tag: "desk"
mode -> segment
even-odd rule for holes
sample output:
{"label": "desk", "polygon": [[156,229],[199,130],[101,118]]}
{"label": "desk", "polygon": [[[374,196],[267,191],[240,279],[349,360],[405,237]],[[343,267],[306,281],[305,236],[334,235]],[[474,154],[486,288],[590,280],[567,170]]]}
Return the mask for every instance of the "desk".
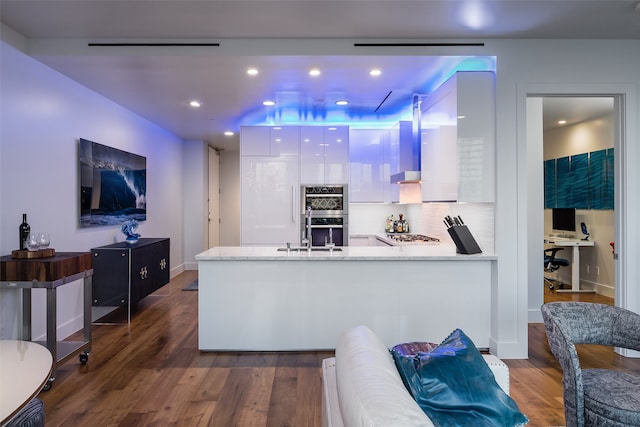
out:
{"label": "desk", "polygon": [[0,424],[4,425],[8,421],[39,393],[48,380],[53,368],[53,358],[50,352],[42,345],[28,341],[0,340]]}
{"label": "desk", "polygon": [[572,284],[571,289],[561,290],[556,290],[556,292],[570,292],[575,293],[579,292],[586,293],[592,293],[596,291],[592,290],[580,290],[580,283],[579,271],[580,267],[580,247],[591,247],[595,246],[595,242],[593,241],[570,238],[551,236],[545,236],[544,243],[559,247],[572,247]]}
{"label": "desk", "polygon": [[[79,352],[80,362],[84,365],[88,360],[88,355],[91,349],[91,324],[92,258],[90,252],[60,252],[51,257],[27,259],[15,259],[10,256],[0,257],[0,289],[22,289],[22,328],[21,339],[31,341],[31,290],[38,288],[46,290],[46,348],[51,352],[54,362],[51,376],[44,389],[49,390],[55,378],[57,363],[61,363]],[[57,341],[57,287],[83,279],[84,309],[84,341]]]}

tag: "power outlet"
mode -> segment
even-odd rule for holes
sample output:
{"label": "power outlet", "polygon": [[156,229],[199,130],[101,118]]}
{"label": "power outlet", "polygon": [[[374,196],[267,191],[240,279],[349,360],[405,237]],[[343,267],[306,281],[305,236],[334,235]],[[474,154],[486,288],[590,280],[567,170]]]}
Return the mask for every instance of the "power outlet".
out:
{"label": "power outlet", "polygon": [[599,266],[597,266],[595,267],[596,271],[596,275],[599,276],[600,273]]}
{"label": "power outlet", "polygon": [[590,271],[590,266],[588,263],[586,266],[586,271],[589,275]]}

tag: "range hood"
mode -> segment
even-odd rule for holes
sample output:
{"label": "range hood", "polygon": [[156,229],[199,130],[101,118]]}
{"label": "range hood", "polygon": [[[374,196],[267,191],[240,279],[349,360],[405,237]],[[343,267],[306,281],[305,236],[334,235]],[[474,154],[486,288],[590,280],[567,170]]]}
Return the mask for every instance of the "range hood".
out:
{"label": "range hood", "polygon": [[405,171],[395,174],[391,176],[391,184],[416,183],[421,183],[421,173],[418,169],[418,171]]}
{"label": "range hood", "polygon": [[402,121],[398,123],[399,139],[399,162],[400,172],[391,176],[390,182],[393,184],[414,183],[419,183],[421,180],[420,166],[421,162],[421,153],[420,106],[420,99],[419,95],[413,95],[413,121]]}

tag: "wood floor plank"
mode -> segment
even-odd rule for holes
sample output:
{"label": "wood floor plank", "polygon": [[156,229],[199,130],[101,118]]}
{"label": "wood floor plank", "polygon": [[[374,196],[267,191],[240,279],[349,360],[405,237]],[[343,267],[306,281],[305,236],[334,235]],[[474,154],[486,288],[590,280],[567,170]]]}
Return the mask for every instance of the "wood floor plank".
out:
{"label": "wood floor plank", "polygon": [[[185,271],[151,296],[142,300],[132,317],[131,325],[93,325],[93,348],[88,364],[83,366],[73,359],[58,367],[57,378],[51,390],[38,395],[45,403],[47,426],[180,426],[234,426],[313,427],[321,425],[321,360],[334,355],[332,351],[314,352],[200,352],[197,348],[197,291],[181,291],[198,276],[196,271]],[[529,426],[555,426],[564,424],[560,367],[550,351],[543,324],[529,324],[529,359],[505,360],[510,369],[512,397],[530,420]],[[624,358],[601,346],[579,347],[579,353],[586,366],[612,367],[640,372],[640,360]],[[558,294],[545,290],[545,300],[589,300],[596,302],[612,303],[611,299],[589,294]],[[69,337],[75,341],[82,336]]]}
{"label": "wood floor plank", "polygon": [[269,410],[266,427],[284,427],[295,426],[297,398],[297,387],[298,379],[297,372],[298,368],[289,366],[285,366],[276,368],[271,395]]}

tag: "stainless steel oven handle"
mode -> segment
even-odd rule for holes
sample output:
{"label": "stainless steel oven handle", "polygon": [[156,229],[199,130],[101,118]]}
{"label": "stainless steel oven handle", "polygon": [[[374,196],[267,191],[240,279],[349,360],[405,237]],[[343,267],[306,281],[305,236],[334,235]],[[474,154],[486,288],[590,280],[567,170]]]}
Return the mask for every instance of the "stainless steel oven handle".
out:
{"label": "stainless steel oven handle", "polygon": [[345,227],[342,225],[311,225],[311,228],[316,228],[320,229],[322,228],[327,229],[331,228],[336,229],[341,229]]}

